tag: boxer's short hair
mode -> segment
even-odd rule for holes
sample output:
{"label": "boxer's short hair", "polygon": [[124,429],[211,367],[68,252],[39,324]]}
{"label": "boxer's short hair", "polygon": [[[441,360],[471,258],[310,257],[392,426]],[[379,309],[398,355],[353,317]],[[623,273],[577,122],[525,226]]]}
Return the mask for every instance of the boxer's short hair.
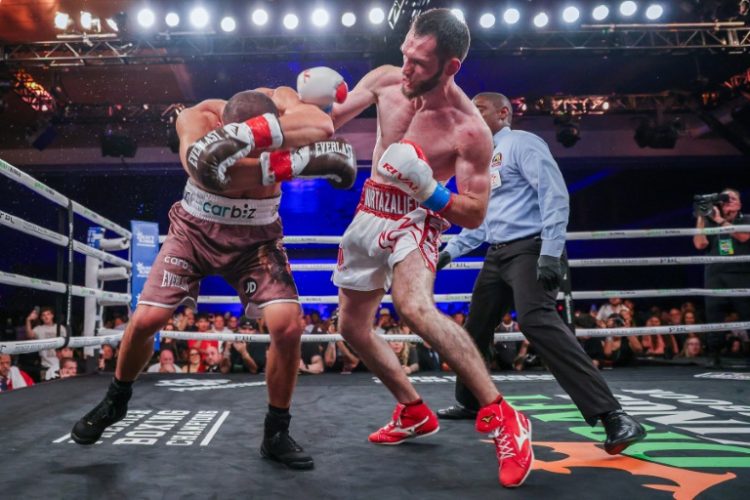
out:
{"label": "boxer's short hair", "polygon": [[278,116],[278,111],[272,99],[266,95],[258,91],[248,90],[236,94],[229,99],[222,114],[222,119],[224,123],[231,123],[242,122],[251,118],[268,113]]}
{"label": "boxer's short hair", "polygon": [[431,35],[435,37],[437,45],[437,54],[443,62],[454,57],[463,61],[467,54],[470,43],[470,33],[466,24],[455,16],[449,9],[439,8],[425,11],[414,19],[411,28],[415,35],[422,36]]}

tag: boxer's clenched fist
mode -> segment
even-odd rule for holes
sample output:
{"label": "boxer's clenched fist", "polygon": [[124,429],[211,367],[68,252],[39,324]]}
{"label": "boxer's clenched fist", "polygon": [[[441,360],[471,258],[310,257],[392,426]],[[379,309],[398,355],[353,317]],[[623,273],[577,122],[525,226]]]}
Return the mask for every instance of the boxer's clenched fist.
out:
{"label": "boxer's clenched fist", "polygon": [[452,193],[434,179],[432,170],[427,162],[424,154],[418,145],[406,140],[390,145],[382,155],[378,164],[377,170],[387,183],[394,185],[414,198],[424,207],[439,212],[447,208],[452,201]]}
{"label": "boxer's clenched fist", "polygon": [[268,185],[296,178],[326,178],[332,186],[339,189],[347,189],[353,186],[356,177],[357,163],[352,146],[341,138],[327,141],[319,141],[300,148],[262,153],[260,159],[263,176],[263,184]]}
{"label": "boxer's clenched fist", "polygon": [[226,170],[254,150],[273,148],[277,148],[283,143],[283,136],[278,119],[275,115],[269,113],[255,117],[241,123],[231,123],[210,132],[192,144],[187,151],[187,163],[194,171],[199,182],[205,187],[211,190],[220,191],[231,180]]}

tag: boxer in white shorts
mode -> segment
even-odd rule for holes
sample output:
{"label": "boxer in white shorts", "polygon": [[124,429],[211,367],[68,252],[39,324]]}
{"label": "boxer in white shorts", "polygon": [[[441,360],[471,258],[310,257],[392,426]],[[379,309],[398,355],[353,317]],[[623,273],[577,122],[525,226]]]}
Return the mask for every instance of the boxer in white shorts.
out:
{"label": "boxer in white shorts", "polygon": [[[500,483],[507,488],[521,485],[527,477],[533,460],[530,421],[515,410],[500,396],[473,341],[464,329],[439,311],[434,304],[433,291],[440,233],[451,223],[470,228],[481,226],[487,209],[490,184],[489,168],[493,146],[491,133],[473,104],[453,80],[469,48],[469,29],[447,9],[433,9],[416,16],[402,46],[403,66],[382,66],[366,74],[341,105],[334,105],[332,115],[336,129],[375,103],[377,107],[378,129],[371,176],[364,188],[357,214],[343,237],[333,282],[339,287],[339,331],[369,369],[377,375],[398,401],[390,422],[368,436],[372,444],[397,445],[408,439],[433,434],[439,430],[438,418],[422,400],[384,339],[373,333],[373,318],[388,287],[400,318],[431,345],[468,386],[481,404],[476,423],[477,430],[494,438]],[[452,193],[442,184],[455,176],[458,193]]]}

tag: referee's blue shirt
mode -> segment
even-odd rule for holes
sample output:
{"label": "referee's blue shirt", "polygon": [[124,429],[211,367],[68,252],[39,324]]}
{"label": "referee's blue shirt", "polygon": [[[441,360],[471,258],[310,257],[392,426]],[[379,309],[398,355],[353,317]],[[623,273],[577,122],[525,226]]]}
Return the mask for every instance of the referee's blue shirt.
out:
{"label": "referee's blue shirt", "polygon": [[569,214],[569,197],[563,177],[545,142],[534,134],[505,127],[493,136],[494,150],[490,167],[491,191],[486,217],[481,226],[475,229],[463,229],[458,236],[451,238],[444,249],[455,259],[486,242],[491,244],[502,243],[541,234],[541,255],[560,257],[563,251]]}

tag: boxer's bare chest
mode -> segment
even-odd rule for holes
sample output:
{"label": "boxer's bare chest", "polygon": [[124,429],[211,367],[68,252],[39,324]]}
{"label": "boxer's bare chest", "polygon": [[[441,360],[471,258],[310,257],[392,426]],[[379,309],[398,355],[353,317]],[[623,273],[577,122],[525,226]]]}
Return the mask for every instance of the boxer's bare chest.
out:
{"label": "boxer's bare chest", "polygon": [[434,177],[439,180],[446,180],[454,175],[460,139],[459,121],[454,110],[417,109],[412,101],[405,98],[398,89],[398,94],[384,95],[379,102],[378,111],[379,135],[372,162],[375,166],[383,151],[391,144],[405,139],[418,144],[423,150],[434,173]]}

